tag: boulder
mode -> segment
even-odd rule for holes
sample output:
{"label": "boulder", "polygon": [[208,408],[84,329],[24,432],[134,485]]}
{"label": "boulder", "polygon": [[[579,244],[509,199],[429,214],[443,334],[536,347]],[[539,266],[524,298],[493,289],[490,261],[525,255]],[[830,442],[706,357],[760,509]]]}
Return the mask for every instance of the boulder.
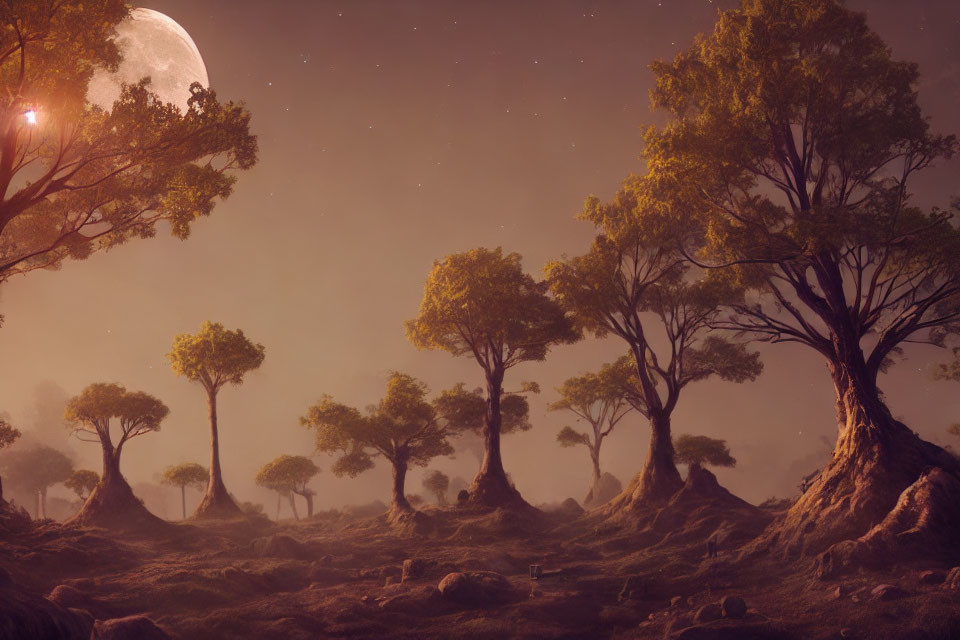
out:
{"label": "boulder", "polygon": [[889,601],[899,599],[908,595],[905,591],[896,586],[888,584],[879,584],[871,590],[871,598],[878,601]]}
{"label": "boulder", "polygon": [[567,498],[556,508],[555,513],[571,518],[575,518],[585,513],[583,508],[574,498]]}
{"label": "boulder", "polygon": [[422,558],[404,559],[401,574],[401,582],[405,582],[418,579],[423,578],[431,562]]}
{"label": "boulder", "polygon": [[463,489],[458,492],[457,497],[457,504],[463,506],[461,505],[466,505],[469,501],[469,494],[467,490]]}
{"label": "boulder", "polygon": [[513,590],[509,582],[503,575],[488,571],[478,571],[476,572],[458,572],[447,574],[438,585],[438,591],[445,600],[466,606],[484,606],[503,603],[511,599],[513,595]]}
{"label": "boulder", "polygon": [[739,619],[744,617],[747,612],[747,605],[743,598],[736,596],[726,596],[721,600],[720,605],[725,618]]}
{"label": "boulder", "polygon": [[920,584],[927,585],[938,585],[943,583],[946,578],[946,572],[935,570],[928,570],[922,572],[919,576],[918,581]]}
{"label": "boulder", "polygon": [[84,609],[89,609],[93,603],[92,598],[72,586],[61,584],[54,588],[47,597],[47,599],[65,608]]}
{"label": "boulder", "polygon": [[127,617],[95,622],[90,640],[171,640],[170,636],[157,626],[147,617],[140,615],[136,615]]}
{"label": "boulder", "polygon": [[716,603],[712,603],[701,606],[697,611],[694,617],[694,624],[701,624],[719,619],[723,617],[723,611],[720,605]]}
{"label": "boulder", "polygon": [[262,557],[278,557],[300,559],[307,555],[306,549],[302,543],[289,536],[281,534],[276,534],[270,536],[254,539],[250,544],[251,551],[256,555]]}

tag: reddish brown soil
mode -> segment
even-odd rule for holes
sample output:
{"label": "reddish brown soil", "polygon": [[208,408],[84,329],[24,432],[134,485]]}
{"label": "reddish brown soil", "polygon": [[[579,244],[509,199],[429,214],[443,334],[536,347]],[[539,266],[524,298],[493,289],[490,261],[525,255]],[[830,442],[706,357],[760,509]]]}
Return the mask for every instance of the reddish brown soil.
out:
{"label": "reddish brown soil", "polygon": [[[919,584],[919,573],[926,569],[949,569],[914,563],[883,571],[861,571],[831,582],[818,579],[810,559],[793,564],[761,558],[738,560],[735,549],[763,529],[775,516],[709,487],[702,500],[695,500],[689,488],[663,509],[630,521],[601,521],[596,514],[486,512],[431,508],[407,528],[389,525],[385,518],[353,519],[335,514],[319,514],[309,521],[277,524],[264,520],[175,524],[154,532],[121,533],[51,523],[30,527],[0,522],[0,566],[11,580],[0,574],[0,638],[88,638],[93,621],[144,613],[175,639],[426,638],[785,638],[942,639],[960,637],[960,592],[938,585]],[[446,602],[434,589],[445,574],[460,570],[494,571],[507,577],[514,589],[507,603],[473,608]],[[743,596],[750,610],[745,618],[691,627],[695,610],[728,595]],[[424,575],[399,584],[402,562],[413,557],[428,561]],[[879,584],[897,585],[904,593],[891,601],[876,601],[869,592]],[[532,562],[562,572],[531,582],[527,568]],[[718,536],[719,558],[706,559],[706,539]]]}

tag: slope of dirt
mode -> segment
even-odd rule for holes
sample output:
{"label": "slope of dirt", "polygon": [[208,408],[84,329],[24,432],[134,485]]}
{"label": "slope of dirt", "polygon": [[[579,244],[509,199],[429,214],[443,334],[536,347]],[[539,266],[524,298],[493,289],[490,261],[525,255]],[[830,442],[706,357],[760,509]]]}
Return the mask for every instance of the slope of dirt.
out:
{"label": "slope of dirt", "polygon": [[[174,640],[352,638],[804,638],[893,638],[932,639],[960,637],[960,570],[948,576],[949,561],[933,567],[914,563],[861,571],[834,582],[817,578],[813,562],[791,564],[767,559],[738,558],[737,548],[766,525],[774,514],[743,502],[722,489],[711,474],[691,478],[669,504],[641,520],[614,526],[570,510],[516,512],[426,508],[415,530],[390,526],[384,516],[363,519],[330,512],[302,522],[271,523],[266,520],[172,524],[150,535],[47,523],[1,532],[0,544],[0,638],[89,638],[93,622],[145,615]],[[438,586],[450,573],[463,573],[459,581],[484,580],[487,590],[461,591],[461,600],[439,593]],[[705,620],[726,595],[745,599],[744,616]],[[718,539],[718,558],[706,558],[706,540]],[[542,566],[543,578],[530,580],[530,564]]]}

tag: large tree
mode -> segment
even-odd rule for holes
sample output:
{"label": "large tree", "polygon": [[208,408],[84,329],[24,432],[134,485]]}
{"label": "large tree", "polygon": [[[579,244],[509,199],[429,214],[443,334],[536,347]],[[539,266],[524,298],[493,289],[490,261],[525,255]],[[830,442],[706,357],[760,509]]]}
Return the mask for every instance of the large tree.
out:
{"label": "large tree", "polygon": [[753,289],[756,295],[736,306],[737,315],[723,325],[768,341],[798,343],[824,357],[837,394],[838,436],[832,461],[764,542],[790,554],[821,552],[835,542],[862,536],[891,512],[901,493],[934,466],[958,474],[957,462],[893,417],[882,398],[877,378],[908,343],[942,343],[945,334],[956,330],[960,309],[960,236],[948,210],[923,210],[911,202],[910,186],[914,175],[956,151],[956,138],[933,134],[917,100],[917,65],[894,60],[888,46],[868,27],[865,14],[848,10],[839,0],[743,0],[740,8],[722,12],[714,30],[670,62],[654,62],[653,105],[667,112],[669,123],[647,131],[644,155],[656,192],[685,212],[688,231],[673,244],[682,246],[693,236],[695,246],[685,250],[700,265],[724,268],[725,276]]}
{"label": "large tree", "polygon": [[219,103],[214,92],[194,84],[186,112],[156,99],[146,81],[126,87],[109,112],[87,102],[87,86],[95,69],[114,70],[121,59],[113,36],[117,25],[128,16],[129,8],[123,0],[76,0],[33,2],[20,0],[5,4],[0,17],[0,145],[0,281],[39,268],[57,268],[65,258],[83,259],[95,251],[112,248],[130,239],[151,237],[160,221],[166,221],[175,237],[186,238],[195,219],[210,214],[217,200],[229,196],[234,181],[233,170],[249,169],[256,162],[257,140],[249,134],[249,115],[240,105]]}
{"label": "large tree", "polygon": [[632,377],[630,369],[616,364],[605,364],[597,373],[590,372],[567,379],[557,389],[559,398],[547,406],[550,411],[568,411],[589,425],[590,431],[579,431],[570,426],[563,427],[557,435],[557,440],[562,447],[585,446],[589,452],[593,471],[591,487],[584,501],[585,505],[594,505],[600,497],[601,470],[600,453],[603,441],[633,408],[628,399],[627,389]]}
{"label": "large tree", "polygon": [[628,344],[632,368],[627,397],[634,408],[650,422],[651,436],[646,460],[642,470],[620,497],[609,504],[612,511],[628,506],[639,508],[666,501],[683,485],[675,464],[671,435],[671,418],[685,386],[714,376],[737,383],[756,378],[762,368],[758,355],[744,345],[711,332],[711,324],[719,318],[724,305],[737,301],[741,292],[718,278],[701,277],[686,265],[670,240],[681,222],[673,209],[648,198],[643,178],[633,177],[620,189],[611,203],[601,203],[595,196],[588,199],[581,218],[594,223],[598,233],[587,254],[550,263],[545,268],[552,290],[582,328],[600,338],[613,334]]}
{"label": "large tree", "polygon": [[18,448],[5,453],[0,461],[0,469],[7,478],[11,489],[18,494],[28,494],[35,499],[35,514],[37,519],[46,518],[46,498],[48,489],[52,486],[66,481],[73,473],[73,462],[66,454],[54,448],[44,445],[39,445],[28,448]]}
{"label": "large tree", "polygon": [[[132,439],[158,430],[170,411],[162,401],[144,392],[129,392],[121,385],[113,383],[93,383],[68,402],[65,412],[69,430],[80,440],[100,443],[102,450],[103,467],[99,481],[74,519],[79,522],[97,524],[137,521],[152,522],[155,518],[135,495],[120,470],[121,454],[126,444]],[[112,430],[118,435],[115,442]]]}
{"label": "large tree", "polygon": [[241,330],[226,330],[222,324],[205,321],[197,334],[180,334],[175,337],[172,349],[167,355],[175,372],[202,386],[207,398],[211,438],[211,458],[207,490],[195,513],[196,518],[240,517],[242,513],[225,487],[220,463],[217,409],[217,395],[226,384],[240,385],[249,371],[259,368],[265,358],[265,349],[262,345],[251,342]]}
{"label": "large tree", "polygon": [[307,485],[321,470],[308,458],[303,456],[282,455],[260,468],[255,480],[258,485],[278,492],[282,496],[288,496],[295,519],[299,519],[293,495],[299,495],[303,497],[307,506],[307,518],[313,517],[313,499],[316,492]]}
{"label": "large tree", "polygon": [[186,519],[186,512],[185,491],[188,486],[198,490],[203,491],[209,479],[209,471],[201,465],[196,463],[183,463],[176,465],[172,465],[165,468],[161,476],[161,483],[179,488],[181,492],[182,519]]}
{"label": "large tree", "polygon": [[[22,435],[20,431],[11,425],[7,420],[0,418],[0,451],[14,443]],[[0,504],[4,504],[2,478],[0,478]]]}
{"label": "large tree", "polygon": [[396,372],[389,377],[385,397],[365,414],[354,408],[336,402],[329,396],[325,396],[301,418],[301,424],[315,431],[317,451],[340,454],[332,469],[334,475],[354,477],[374,466],[374,458],[381,457],[390,463],[393,473],[390,519],[402,518],[414,511],[405,494],[406,473],[410,465],[425,466],[435,457],[454,454],[448,439],[451,431],[426,398],[427,390],[425,384],[409,375]]}
{"label": "large tree", "polygon": [[504,254],[501,249],[478,248],[466,252],[453,254],[435,263],[427,278],[418,316],[407,323],[407,336],[418,348],[444,350],[454,355],[473,357],[483,370],[486,383],[486,406],[484,426],[485,451],[479,472],[469,490],[472,502],[487,506],[527,506],[518,491],[508,482],[502,463],[500,441],[502,422],[501,401],[505,371],[525,361],[543,361],[552,345],[575,342],[579,337],[567,315],[547,293],[547,283],[537,281],[522,271],[520,254]]}
{"label": "large tree", "polygon": [[680,434],[674,440],[674,448],[676,455],[676,461],[681,464],[687,464],[691,470],[701,468],[705,465],[720,467],[732,467],[736,466],[736,460],[732,456],[725,440],[712,438],[700,435]]}

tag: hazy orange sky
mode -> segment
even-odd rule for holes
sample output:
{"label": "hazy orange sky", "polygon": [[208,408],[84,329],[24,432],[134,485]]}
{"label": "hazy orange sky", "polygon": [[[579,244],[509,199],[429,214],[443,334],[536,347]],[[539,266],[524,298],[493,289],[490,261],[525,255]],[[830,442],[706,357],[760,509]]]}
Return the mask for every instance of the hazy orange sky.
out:
{"label": "hazy orange sky", "polygon": [[[639,170],[640,126],[658,120],[648,109],[649,61],[672,56],[713,24],[720,1],[690,0],[583,2],[528,0],[523,2],[158,0],[140,5],[167,13],[191,33],[205,59],[212,85],[222,98],[246,100],[260,141],[260,163],[241,177],[234,194],[183,243],[161,234],[53,272],[39,272],[13,280],[0,290],[1,405],[22,428],[32,424],[35,386],[49,380],[73,395],[93,381],[116,381],[161,397],[172,410],[160,433],[139,437],[126,447],[121,467],[132,483],[149,480],[168,463],[208,460],[209,437],[203,393],[173,374],[164,356],[176,333],[195,331],[206,318],[244,331],[267,348],[266,362],[239,390],[225,389],[220,398],[221,453],[226,483],[239,497],[273,503],[252,481],[258,467],[280,454],[312,454],[312,437],[296,420],[323,392],[361,408],[379,399],[389,370],[409,371],[438,391],[460,381],[479,387],[481,372],[471,360],[415,350],[404,338],[403,321],[416,315],[426,275],[435,257],[481,245],[522,253],[525,267],[536,275],[550,258],[584,251],[592,236],[589,225],[573,220],[587,194],[609,197],[626,173]],[[755,384],[702,383],[688,388],[675,415],[674,431],[725,437],[740,465],[717,474],[727,487],[750,501],[791,494],[835,430],[832,386],[822,361],[800,347],[764,347],[765,375]],[[547,360],[510,371],[505,387],[536,379],[545,391],[533,404],[533,431],[504,439],[505,466],[531,503],[585,495],[591,471],[586,451],[559,448],[554,437],[568,418],[544,412],[557,383],[620,355],[623,345],[614,338],[557,349]],[[936,130],[960,133],[960,4],[952,0],[857,0],[850,7],[869,10],[869,20],[900,57],[921,65],[921,99]],[[946,425],[960,420],[960,388],[929,379],[928,367],[945,353],[919,347],[881,383],[893,411],[924,436],[944,443]],[[320,508],[389,497],[389,470],[382,465],[359,479],[338,479],[325,470],[314,483]],[[601,464],[626,482],[646,455],[647,426],[638,416],[625,420],[605,443]],[[960,161],[931,170],[913,184],[919,202],[942,205],[960,194]],[[62,437],[81,467],[99,469],[99,447]],[[470,480],[478,463],[468,454],[433,465]],[[408,478],[408,492],[421,492],[419,468]]]}

